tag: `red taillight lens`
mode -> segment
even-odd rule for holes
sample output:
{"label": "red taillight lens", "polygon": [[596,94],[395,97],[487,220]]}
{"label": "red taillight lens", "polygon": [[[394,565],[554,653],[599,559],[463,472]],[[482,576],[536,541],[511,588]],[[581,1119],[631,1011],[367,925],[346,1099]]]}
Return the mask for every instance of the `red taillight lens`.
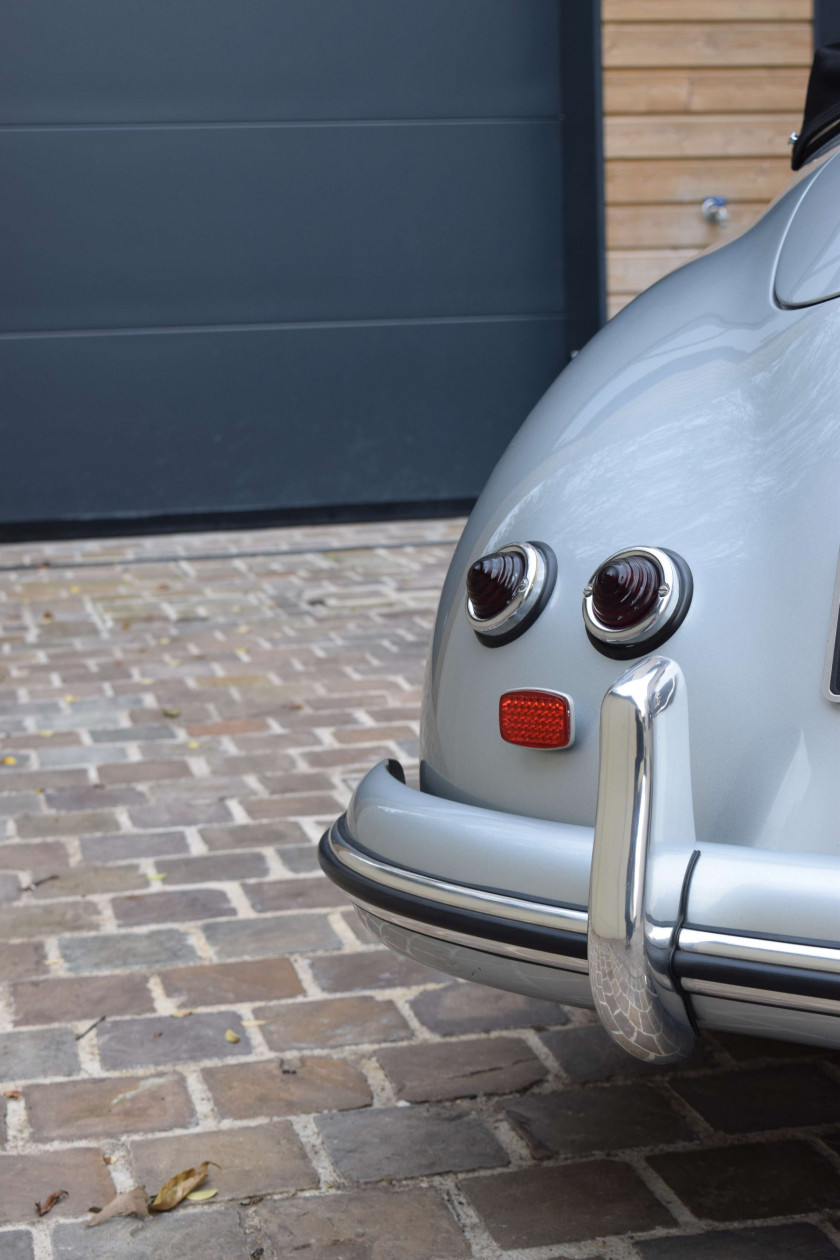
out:
{"label": "red taillight lens", "polygon": [[526,568],[526,558],[519,552],[510,551],[501,553],[494,553],[481,558],[472,565],[467,574],[466,583],[467,592],[475,617],[480,620],[488,620],[497,616],[511,603],[525,574]]}
{"label": "red taillight lens", "polygon": [[566,748],[572,743],[574,731],[571,701],[565,695],[533,689],[504,692],[499,701],[499,724],[501,737],[509,743],[537,749]]}
{"label": "red taillight lens", "polygon": [[663,576],[654,561],[643,555],[630,555],[623,558],[606,562],[596,573],[592,581],[592,603],[595,614],[600,622],[609,629],[616,630],[634,626],[645,618],[656,605]]}

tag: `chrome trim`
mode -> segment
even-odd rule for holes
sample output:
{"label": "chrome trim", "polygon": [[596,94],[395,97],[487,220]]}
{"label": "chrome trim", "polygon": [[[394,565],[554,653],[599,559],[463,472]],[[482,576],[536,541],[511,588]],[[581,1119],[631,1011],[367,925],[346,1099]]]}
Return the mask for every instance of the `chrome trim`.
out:
{"label": "chrome trim", "polygon": [[840,974],[840,948],[834,948],[732,935],[721,932],[683,928],[679,934],[678,948],[687,953],[787,967],[796,967],[804,969]]}
{"label": "chrome trim", "polygon": [[[694,843],[685,687],[680,667],[668,659],[653,656],[625,672],[607,693],[601,707],[599,784],[590,883],[588,937],[589,973],[596,1010],[606,1030],[623,1049],[644,1060],[666,1062],[685,1056],[692,1049],[694,1034],[685,1004],[662,969],[651,960],[655,951],[661,956],[662,929],[677,922],[682,880]],[[654,743],[668,771],[654,778]],[[648,918],[656,930],[649,944],[645,934]],[[654,869],[662,851],[664,880]]]}
{"label": "chrome trim", "polygon": [[569,738],[566,744],[558,746],[543,748],[531,748],[536,752],[561,752],[573,746],[576,734],[575,713],[575,708],[573,699],[568,693],[539,686],[522,685],[502,693],[500,700],[506,695],[515,694],[525,691],[538,693],[560,698],[566,701],[569,718]]}
{"label": "chrome trim", "polygon": [[382,886],[413,895],[455,909],[466,910],[555,930],[585,934],[587,929],[587,915],[585,911],[530,901],[498,893],[478,890],[391,865],[362,853],[332,829],[328,834],[327,843],[333,855],[342,865]]}
{"label": "chrome trim", "polygon": [[720,998],[767,1006],[782,1007],[787,1009],[820,1012],[840,1016],[840,1001],[825,998],[778,992],[700,979],[686,978],[681,982],[685,991],[704,996]]}
{"label": "chrome trim", "polygon": [[[614,553],[600,564],[584,587],[583,606],[583,616],[587,630],[601,642],[616,645],[641,644],[659,632],[668,622],[676,611],[681,593],[681,581],[678,570],[667,553],[658,548],[638,546],[625,548]],[[628,628],[616,630],[605,625],[598,618],[595,612],[592,585],[599,570],[611,562],[639,555],[654,561],[661,573],[660,593],[655,606],[643,620]]]}
{"label": "chrome trim", "polygon": [[492,940],[447,928],[443,928],[413,919],[353,897],[354,906],[374,918],[389,922],[418,934],[475,949],[486,954],[548,966],[555,970],[587,974],[588,968],[586,960]]}
{"label": "chrome trim", "polygon": [[502,547],[490,554],[499,555],[518,553],[526,560],[526,571],[511,602],[493,618],[481,619],[475,615],[469,596],[466,597],[466,615],[472,629],[481,635],[492,636],[509,632],[519,625],[530,612],[541,593],[547,576],[547,564],[541,552],[530,543],[517,543]]}

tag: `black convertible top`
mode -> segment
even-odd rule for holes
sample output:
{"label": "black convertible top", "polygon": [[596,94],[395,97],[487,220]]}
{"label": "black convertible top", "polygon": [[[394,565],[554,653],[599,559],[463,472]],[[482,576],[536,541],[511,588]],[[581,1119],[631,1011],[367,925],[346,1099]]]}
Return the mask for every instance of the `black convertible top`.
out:
{"label": "black convertible top", "polygon": [[840,135],[840,41],[822,46],[815,51],[807,93],[803,123],[793,148],[791,162],[793,170],[798,170],[831,140]]}

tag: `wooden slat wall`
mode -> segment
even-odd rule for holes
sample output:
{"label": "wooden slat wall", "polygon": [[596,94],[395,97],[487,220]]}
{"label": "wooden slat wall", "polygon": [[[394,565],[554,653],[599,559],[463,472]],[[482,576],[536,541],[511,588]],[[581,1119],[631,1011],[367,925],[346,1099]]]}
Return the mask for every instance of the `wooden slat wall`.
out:
{"label": "wooden slat wall", "polygon": [[[732,238],[750,226],[791,178],[788,135],[801,121],[812,51],[812,0],[602,0],[609,314],[621,309],[633,296],[710,245]],[[700,203],[711,194],[729,198],[730,222],[724,226],[710,224],[701,217]]]}

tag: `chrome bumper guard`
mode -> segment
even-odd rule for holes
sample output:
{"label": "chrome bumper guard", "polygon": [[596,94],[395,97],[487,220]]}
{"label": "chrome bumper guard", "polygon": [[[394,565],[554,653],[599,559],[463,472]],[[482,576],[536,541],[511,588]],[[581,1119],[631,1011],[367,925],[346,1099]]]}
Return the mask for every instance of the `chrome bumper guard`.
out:
{"label": "chrome bumper guard", "polygon": [[[322,868],[368,914],[427,936],[519,961],[588,974],[594,1005],[603,1025],[618,1044],[640,1059],[665,1062],[681,1058],[692,1049],[701,1003],[721,999],[837,1017],[840,1028],[840,859],[832,856],[774,852],[723,844],[697,846],[694,832],[685,683],[679,667],[667,658],[649,657],[625,672],[605,695],[601,710],[599,783],[595,830],[468,806],[407,788],[398,762],[381,762],[358,786],[347,812],[321,839]],[[543,899],[528,890],[545,887]]]}

